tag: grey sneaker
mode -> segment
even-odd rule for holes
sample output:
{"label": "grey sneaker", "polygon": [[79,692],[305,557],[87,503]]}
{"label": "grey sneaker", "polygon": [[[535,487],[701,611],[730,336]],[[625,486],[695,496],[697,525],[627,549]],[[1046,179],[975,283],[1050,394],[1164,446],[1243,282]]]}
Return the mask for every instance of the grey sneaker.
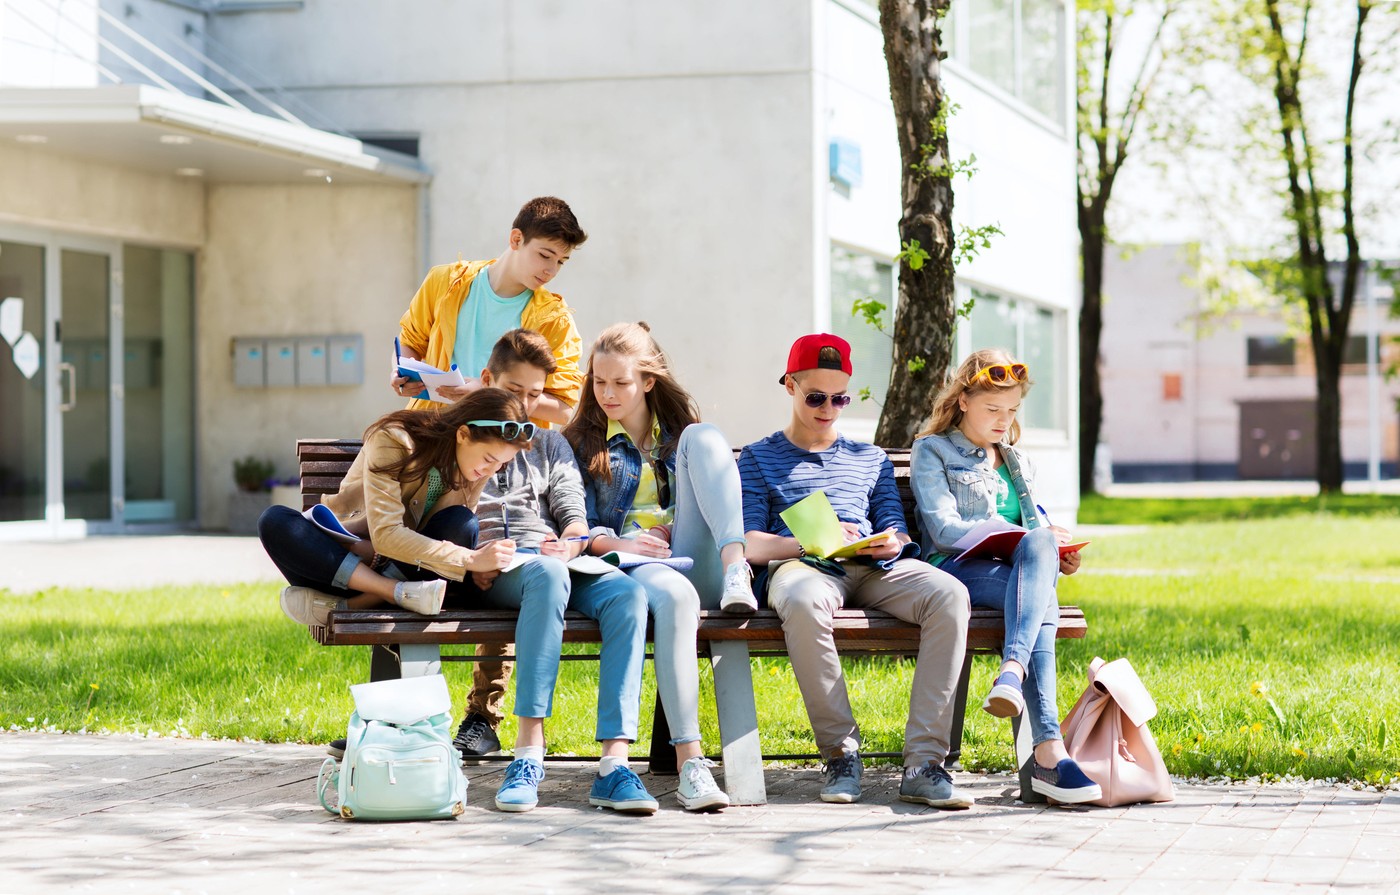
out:
{"label": "grey sneaker", "polygon": [[923,804],[942,809],[969,809],[973,803],[972,797],[954,786],[951,775],[940,763],[928,762],[923,767],[905,767],[898,796],[902,801]]}
{"label": "grey sneaker", "polygon": [[720,608],[723,612],[735,614],[750,615],[757,611],[758,605],[752,589],[752,570],[746,561],[740,561],[729,565],[725,570]]}
{"label": "grey sneaker", "polygon": [[851,803],[857,801],[861,794],[860,781],[863,769],[862,762],[858,752],[848,752],[826,762],[825,776],[826,782],[820,793],[821,800],[836,803]]}
{"label": "grey sneaker", "polygon": [[498,735],[486,717],[477,713],[468,713],[460,725],[452,743],[460,753],[464,764],[481,764],[480,759],[485,756],[499,756],[504,754]]}
{"label": "grey sneaker", "polygon": [[327,622],[330,611],[346,609],[346,600],[305,587],[295,586],[288,586],[281,592],[280,605],[283,612],[294,621],[307,626],[324,626]]}
{"label": "grey sneaker", "polygon": [[447,582],[441,578],[422,581],[410,581],[400,582],[395,585],[393,600],[399,606],[421,615],[438,615],[444,600]]}
{"label": "grey sneaker", "polygon": [[729,799],[726,793],[718,787],[709,769],[715,767],[715,763],[703,757],[696,757],[685,761],[680,770],[680,784],[677,791],[677,799],[685,810],[694,812],[719,810],[729,805]]}

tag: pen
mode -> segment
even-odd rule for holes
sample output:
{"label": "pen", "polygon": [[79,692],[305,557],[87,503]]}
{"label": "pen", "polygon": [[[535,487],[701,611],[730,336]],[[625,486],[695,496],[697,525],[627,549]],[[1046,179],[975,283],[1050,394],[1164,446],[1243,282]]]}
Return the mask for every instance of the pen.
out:
{"label": "pen", "polygon": [[1047,525],[1053,525],[1048,514],[1042,505],[1036,504],[1035,507],[1039,511],[1046,521]]}
{"label": "pen", "polygon": [[395,358],[396,366],[400,363],[401,357],[401,346],[399,337],[396,336],[394,340],[395,348]]}
{"label": "pen", "polygon": [[590,539],[590,535],[584,535],[580,536],[572,536],[560,539],[560,540],[568,542],[586,541]]}
{"label": "pen", "polygon": [[502,509],[503,539],[508,540],[511,538],[509,527],[508,515],[508,509],[503,501]]}

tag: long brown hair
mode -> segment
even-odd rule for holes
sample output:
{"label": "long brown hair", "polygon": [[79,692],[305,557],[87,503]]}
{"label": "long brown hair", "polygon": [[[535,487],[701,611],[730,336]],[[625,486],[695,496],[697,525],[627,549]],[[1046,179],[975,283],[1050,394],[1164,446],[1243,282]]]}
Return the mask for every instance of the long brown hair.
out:
{"label": "long brown hair", "polygon": [[[1020,382],[1006,381],[999,383],[992,381],[989,376],[982,377],[975,384],[971,381],[984,369],[990,366],[1013,363],[1010,353],[1001,348],[988,348],[973,352],[961,363],[953,377],[940,392],[934,402],[929,424],[916,437],[943,433],[958,425],[964,416],[959,404],[959,399],[963,394],[1000,390],[1019,389],[1022,399],[1032,384],[1029,378]],[[1019,419],[1013,419],[1006,435],[1006,444],[1015,444],[1019,439],[1021,432]]]}
{"label": "long brown hair", "polygon": [[410,481],[424,478],[435,468],[447,487],[453,490],[465,489],[472,498],[478,497],[486,479],[473,484],[465,481],[458,466],[456,456],[457,432],[465,427],[468,439],[474,442],[494,441],[528,450],[531,444],[526,439],[507,440],[501,437],[501,428],[470,426],[470,421],[481,420],[529,422],[522,402],[511,393],[499,388],[481,388],[462,399],[441,409],[401,410],[383,416],[368,427],[363,436],[367,442],[374,433],[390,429],[400,429],[409,436],[413,447],[401,458],[371,471]]}
{"label": "long brown hair", "polygon": [[647,406],[657,419],[665,439],[657,448],[658,459],[664,460],[674,453],[682,431],[689,425],[700,421],[699,409],[693,398],[676,380],[666,356],[651,334],[649,325],[644,320],[636,323],[617,323],[604,330],[591,347],[587,372],[589,384],[585,387],[573,418],[563,432],[587,474],[602,482],[612,482],[607,450],[608,417],[598,402],[592,385],[595,358],[600,355],[610,355],[631,360],[639,376],[653,381],[654,385],[645,395]]}

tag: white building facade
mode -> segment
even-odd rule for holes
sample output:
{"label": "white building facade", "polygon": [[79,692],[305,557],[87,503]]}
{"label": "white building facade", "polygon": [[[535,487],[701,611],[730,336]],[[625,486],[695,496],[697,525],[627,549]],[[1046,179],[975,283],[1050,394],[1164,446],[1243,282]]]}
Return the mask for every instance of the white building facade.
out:
{"label": "white building facade", "polygon": [[[0,267],[27,252],[50,276],[14,287],[58,294],[64,332],[44,343],[41,385],[0,373],[0,395],[25,394],[45,441],[26,428],[23,445],[0,436],[0,475],[13,468],[14,494],[34,492],[36,456],[43,457],[42,500],[0,516],[0,533],[65,525],[132,530],[143,516],[209,528],[223,527],[234,459],[265,455],[290,475],[295,437],[356,435],[377,415],[398,406],[382,370],[398,317],[429,264],[499,255],[518,205],[535,194],[567,198],[590,236],[553,284],[573,307],[585,342],[614,320],[646,319],[710,419],[740,444],[783,425],[787,398],[776,382],[790,340],[807,331],[838,331],[856,344],[855,388],[882,395],[890,362],[887,338],[850,316],[851,301],[871,295],[892,304],[900,206],[898,150],[875,6],[858,0],[542,3],[389,4],[360,0],[224,4],[151,0],[92,5],[96,38],[125,26],[144,35],[182,33],[208,61],[188,68],[251,110],[245,116],[172,64],[148,64],[169,86],[116,66],[99,39],[89,56],[113,64],[59,77],[75,41],[50,40],[48,68],[8,63],[16,49],[44,44],[29,21],[56,14],[57,0],[0,0],[0,182]],[[1004,344],[1030,363],[1037,385],[1027,403],[1025,444],[1037,455],[1046,506],[1071,518],[1075,507],[1077,239],[1074,222],[1071,8],[1050,0],[957,3],[949,25],[948,93],[961,108],[950,126],[955,155],[977,155],[978,174],[955,187],[960,224],[996,224],[1007,234],[960,272],[960,290],[977,304],[957,335],[958,352]],[[134,135],[101,129],[62,139],[54,122],[18,105],[115,90],[141,90],[128,106],[181,105],[239,120],[214,133],[151,114]],[[141,286],[186,316],[161,319],[162,396],[143,412],[119,377],[144,382],[136,340],[153,338],[130,319],[131,271],[157,269],[183,293]],[[72,381],[104,397],[105,424],[64,409],[70,383],[48,358],[68,350],[77,320],[96,316],[107,328],[81,338],[108,340],[107,382],[81,369]],[[278,357],[315,351],[320,336],[332,362],[345,345],[362,351],[361,380],[273,372]],[[130,509],[136,493],[164,493],[136,470],[176,468],[184,497]],[[191,421],[152,467],[152,419],[177,420]],[[879,409],[873,400],[847,410],[847,433],[869,438]],[[108,240],[86,274],[64,268],[88,242]],[[252,117],[268,132],[291,131],[318,150],[282,146],[249,128]],[[266,350],[263,384],[247,384],[247,349]],[[274,119],[262,96],[320,129]],[[190,332],[188,358],[171,357],[176,332]],[[101,186],[75,190],[66,206],[51,200],[76,181]]]}

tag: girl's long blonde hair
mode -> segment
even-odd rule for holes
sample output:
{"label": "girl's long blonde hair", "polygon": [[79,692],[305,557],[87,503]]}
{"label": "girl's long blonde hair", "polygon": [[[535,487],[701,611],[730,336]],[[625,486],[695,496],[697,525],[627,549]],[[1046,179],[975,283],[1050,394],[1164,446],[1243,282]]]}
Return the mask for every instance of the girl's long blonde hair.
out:
{"label": "girl's long blonde hair", "polygon": [[602,482],[612,482],[607,449],[608,417],[598,402],[593,386],[594,360],[599,354],[631,359],[638,377],[653,380],[654,384],[645,397],[648,407],[657,418],[665,440],[654,448],[658,459],[664,460],[674,453],[682,432],[687,426],[700,421],[699,409],[691,395],[680,385],[671,370],[667,357],[651,334],[648,323],[642,321],[635,323],[617,323],[605,329],[598,337],[590,351],[586,382],[574,417],[562,433],[572,447],[585,473]]}
{"label": "girl's long blonde hair", "polygon": [[[1007,381],[1001,383],[993,382],[989,376],[981,377],[974,385],[972,381],[981,371],[990,366],[1014,363],[1010,353],[1000,348],[988,348],[973,352],[961,363],[953,377],[940,392],[934,402],[929,423],[916,437],[943,433],[959,425],[964,414],[958,403],[963,394],[998,390],[1019,389],[1021,397],[1025,395],[1032,383],[1029,378],[1019,382]],[[1015,419],[1006,434],[1006,444],[1015,444],[1019,439],[1021,432],[1020,421]]]}

